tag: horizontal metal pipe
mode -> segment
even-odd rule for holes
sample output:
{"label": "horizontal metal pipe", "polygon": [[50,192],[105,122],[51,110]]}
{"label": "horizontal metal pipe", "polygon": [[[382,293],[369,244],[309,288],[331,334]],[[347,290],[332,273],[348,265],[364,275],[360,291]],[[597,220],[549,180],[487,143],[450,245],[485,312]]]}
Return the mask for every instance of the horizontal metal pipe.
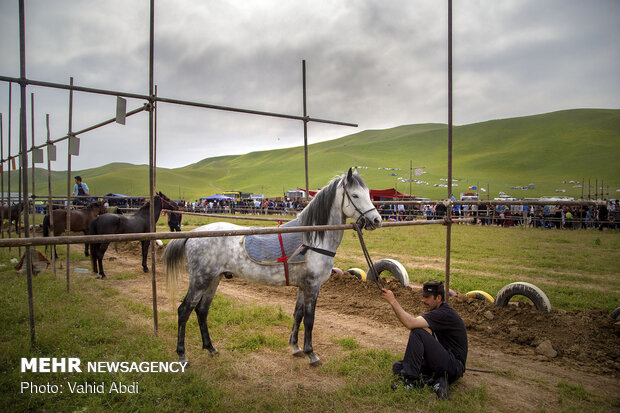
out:
{"label": "horizontal metal pipe", "polygon": [[[76,91],[90,93],[114,96],[121,96],[131,98],[147,100],[150,99],[148,95],[125,92],[85,87],[73,85],[51,82],[40,81],[29,79],[24,79],[24,82],[29,85]],[[21,83],[21,79],[4,76],[0,76],[0,80],[17,83]]]}
{"label": "horizontal metal pipe", "polygon": [[[346,230],[353,229],[353,224],[343,224],[339,225],[305,226],[288,227],[266,228],[250,228],[239,230],[201,231],[173,232],[147,233],[121,234],[95,235],[46,237],[4,239],[0,240],[0,247],[53,245],[64,244],[120,242],[143,240],[170,239],[179,239],[234,236],[305,232],[309,232],[331,230]],[[446,224],[442,219],[441,221],[418,221],[396,222],[387,222],[382,224],[383,227],[391,227],[421,225],[429,225]],[[473,222],[473,218],[466,218],[462,219],[453,219],[452,223],[464,223]]]}
{"label": "horizontal metal pipe", "polygon": [[[36,86],[47,87],[91,93],[139,99],[181,105],[198,107],[219,110],[258,115],[283,118],[296,120],[307,121],[353,127],[357,127],[357,124],[294,115],[283,114],[272,112],[260,111],[226,106],[209,104],[155,96],[118,91],[84,87],[73,85],[24,79],[24,83]],[[4,76],[0,76],[0,81],[5,81],[17,83],[21,83],[22,79]]]}
{"label": "horizontal metal pipe", "polygon": [[199,216],[210,217],[223,218],[244,220],[265,221],[269,221],[278,222],[276,221],[287,222],[293,219],[283,218],[277,218],[255,217],[251,217],[236,215],[224,215],[220,214],[200,213],[178,210],[180,211],[170,211],[173,212],[177,212],[186,215]]}
{"label": "horizontal metal pipe", "polygon": [[[72,136],[76,136],[96,129],[110,124],[116,122],[116,117],[111,119],[107,120],[100,123],[72,133]],[[30,152],[34,149],[38,149],[46,147],[51,144],[55,144],[62,141],[69,139],[69,134],[64,136],[50,141],[40,145],[35,146],[30,148],[27,152]],[[140,108],[138,108],[126,113],[126,117],[128,117],[141,112],[148,109],[148,105],[144,105]],[[0,161],[4,162],[18,157],[21,155],[15,155],[2,160]]]}
{"label": "horizontal metal pipe", "polygon": [[274,117],[297,120],[331,124],[346,126],[357,127],[357,124],[322,119],[307,117],[296,115],[292,115],[261,111],[237,108],[225,106],[201,103],[161,97],[157,97],[156,101],[161,102],[196,107],[235,112],[242,113]]}
{"label": "horizontal metal pipe", "polygon": [[608,201],[590,200],[575,200],[571,201],[565,200],[539,200],[535,201],[525,200],[508,201],[498,200],[476,201],[464,201],[456,200],[452,201],[440,200],[420,201],[416,200],[404,201],[396,201],[373,201],[373,204],[378,205],[397,205],[401,204],[406,205],[416,205],[435,204],[439,203],[445,205],[449,204],[458,205],[569,205],[567,206],[583,205],[600,206],[607,205]]}

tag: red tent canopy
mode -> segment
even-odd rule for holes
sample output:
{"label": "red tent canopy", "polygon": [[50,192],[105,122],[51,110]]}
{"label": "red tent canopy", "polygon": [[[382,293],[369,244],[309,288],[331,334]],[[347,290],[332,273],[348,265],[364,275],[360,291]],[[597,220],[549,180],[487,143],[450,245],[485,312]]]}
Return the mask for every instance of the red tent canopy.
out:
{"label": "red tent canopy", "polygon": [[[370,189],[370,196],[373,201],[378,201],[382,198],[408,198],[411,196],[399,192],[393,188],[388,189],[380,190]],[[314,197],[318,191],[309,190],[310,196]],[[305,189],[297,187],[297,189],[305,192]]]}
{"label": "red tent canopy", "polygon": [[388,189],[380,190],[370,189],[370,196],[373,201],[378,201],[382,198],[401,198],[410,197],[409,195],[401,193],[393,188]]}

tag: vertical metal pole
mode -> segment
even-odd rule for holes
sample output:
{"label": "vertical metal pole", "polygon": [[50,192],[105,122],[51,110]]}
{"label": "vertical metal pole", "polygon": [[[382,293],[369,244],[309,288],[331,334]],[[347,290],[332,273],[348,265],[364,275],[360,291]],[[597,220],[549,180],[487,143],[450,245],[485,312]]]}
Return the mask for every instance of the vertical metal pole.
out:
{"label": "vertical metal pole", "polygon": [[[73,99],[73,90],[70,90],[69,99],[69,112],[68,133],[69,139],[67,148],[67,198],[66,229],[68,235],[71,231],[71,204],[72,200],[71,197],[72,193],[71,182],[71,148],[70,142],[72,135]],[[70,289],[70,244],[66,244],[66,287],[68,293]],[[70,79],[70,85],[73,86],[74,81],[72,76]]]}
{"label": "vertical metal pole", "polygon": [[[155,177],[154,170],[155,166],[154,149],[154,112],[155,108],[154,89],[154,0],[150,0],[150,34],[149,57],[149,95],[150,99],[149,122],[149,156],[150,178],[150,232],[156,232],[154,210],[154,197]],[[152,283],[153,305],[153,312],[154,332],[156,336],[158,332],[157,292],[156,273],[154,255],[154,248],[151,249],[152,259]],[[150,241],[151,246],[154,244]]]}
{"label": "vertical metal pole", "polygon": [[305,178],[306,200],[310,199],[309,198],[309,179],[308,156],[308,151],[307,128],[308,120],[307,116],[306,93],[306,61],[302,59],[302,72],[303,94],[303,106],[304,128],[304,148],[305,170]]}
{"label": "vertical metal pole", "polygon": [[[53,211],[52,188],[51,179],[52,175],[51,166],[50,154],[51,146],[50,137],[49,118],[49,114],[46,114],[47,143],[47,158],[48,180],[48,208],[50,231],[50,237],[54,237],[54,226]],[[56,246],[54,245],[50,247],[51,252],[52,250],[51,258],[53,270],[53,274],[56,279],[56,269],[56,260],[55,258]]]}
{"label": "vertical metal pole", "polygon": [[412,196],[412,178],[413,174],[412,169],[412,160],[410,160],[410,181],[409,179],[410,186],[409,184],[410,188],[409,195]]}
{"label": "vertical metal pole", "polygon": [[4,179],[5,175],[4,166],[4,152],[3,129],[3,122],[2,113],[0,113],[0,179],[0,187],[1,192],[0,197],[0,206],[2,206],[0,215],[0,228],[1,238],[4,239],[4,224],[3,224],[5,216],[4,215]]}
{"label": "vertical metal pole", "polygon": [[[36,194],[35,187],[35,180],[36,182],[35,173],[35,165],[34,152],[32,155],[32,217],[32,224],[33,228],[36,228],[36,218],[35,195]],[[34,93],[31,93],[31,135],[32,147],[34,150],[35,144],[35,139],[34,116]],[[36,233],[36,230],[33,230],[33,233]]]}
{"label": "vertical metal pole", "polygon": [[595,188],[595,199],[598,200],[598,178],[596,178],[595,183],[596,187]]}
{"label": "vertical metal pole", "polygon": [[[23,179],[23,189],[25,199],[28,191],[27,174],[27,166],[26,115],[26,73],[25,66],[26,62],[25,57],[25,23],[24,0],[19,0],[19,6],[20,28],[20,75],[21,91],[20,98],[21,102],[20,115],[20,138],[21,156]],[[32,273],[32,262],[30,254],[30,247],[26,246],[25,250],[26,258],[26,268],[27,282],[31,345],[35,345],[35,330],[33,298]],[[29,223],[28,214],[25,214],[24,220],[25,224],[25,237],[29,237]]]}
{"label": "vertical metal pole", "polygon": [[[7,160],[11,157],[11,137],[12,115],[12,83],[9,83],[9,94],[8,117],[8,151]],[[12,215],[11,210],[11,172],[13,159],[10,159],[8,167],[8,195],[7,200],[9,213],[9,223],[7,231],[8,235],[8,238],[11,238],[11,219]],[[9,247],[9,251],[11,251],[11,247]]]}
{"label": "vertical metal pole", "polygon": [[451,236],[452,223],[451,222],[452,198],[452,143],[453,121],[452,82],[452,0],[448,0],[448,201],[447,216],[449,217],[447,221],[446,246],[445,279],[445,301],[448,302],[449,298],[450,268]]}

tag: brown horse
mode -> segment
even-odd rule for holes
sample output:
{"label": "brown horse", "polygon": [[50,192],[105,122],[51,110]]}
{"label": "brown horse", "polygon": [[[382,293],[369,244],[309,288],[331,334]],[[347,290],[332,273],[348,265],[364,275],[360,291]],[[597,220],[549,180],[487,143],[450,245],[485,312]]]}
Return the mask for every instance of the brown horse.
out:
{"label": "brown horse", "polygon": [[0,219],[4,220],[9,219],[9,224],[14,221],[15,223],[15,231],[18,232],[19,219],[19,215],[23,212],[25,203],[23,202],[9,206],[10,205],[0,205]]}
{"label": "brown horse", "polygon": [[[71,231],[78,231],[88,235],[90,222],[99,215],[106,213],[105,207],[97,202],[95,202],[82,209],[71,210],[71,223],[70,227]],[[53,211],[54,236],[58,236],[64,233],[66,229],[67,219],[67,209],[58,209]],[[44,237],[49,237],[50,220],[50,216],[46,215],[43,221],[43,233]],[[88,244],[85,244],[85,255],[89,256]],[[53,246],[54,254],[57,259],[58,257],[56,253],[55,246]]]}

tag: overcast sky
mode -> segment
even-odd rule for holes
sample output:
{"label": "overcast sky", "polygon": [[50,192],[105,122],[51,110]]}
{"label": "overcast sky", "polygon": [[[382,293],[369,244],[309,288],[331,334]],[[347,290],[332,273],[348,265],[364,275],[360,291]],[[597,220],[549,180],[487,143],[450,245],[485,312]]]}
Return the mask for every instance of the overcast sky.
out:
{"label": "overcast sky", "polygon": [[[447,1],[430,0],[376,1],[280,1],[156,0],[154,77],[159,96],[205,103],[295,115],[302,115],[302,60],[306,59],[308,116],[360,124],[357,128],[310,123],[308,130],[310,144],[366,130],[388,128],[404,124],[438,122],[447,123]],[[454,121],[456,125],[575,108],[620,108],[620,0],[464,0],[453,2],[454,83]],[[26,5],[26,77],[37,80],[67,84],[73,76],[75,85],[142,94],[148,94],[149,0],[27,0]],[[184,166],[209,157],[303,145],[303,122],[160,103],[158,109],[158,166],[172,168]],[[128,118],[125,126],[113,125],[82,135],[80,156],[71,158],[74,171],[120,161],[148,165],[148,115],[144,112]],[[45,115],[49,113],[51,140],[66,135],[68,128],[68,91],[29,86],[27,114],[30,119],[30,93],[34,93],[36,145],[46,139]],[[18,0],[1,0],[0,5],[0,75],[19,77]],[[115,97],[74,93],[73,131],[77,131],[115,116]],[[0,103],[5,158],[8,142],[9,86],[0,81]],[[17,151],[19,87],[12,85],[12,155]],[[66,170],[67,143],[61,143],[52,169]],[[127,110],[141,107],[144,101],[128,99]]]}

